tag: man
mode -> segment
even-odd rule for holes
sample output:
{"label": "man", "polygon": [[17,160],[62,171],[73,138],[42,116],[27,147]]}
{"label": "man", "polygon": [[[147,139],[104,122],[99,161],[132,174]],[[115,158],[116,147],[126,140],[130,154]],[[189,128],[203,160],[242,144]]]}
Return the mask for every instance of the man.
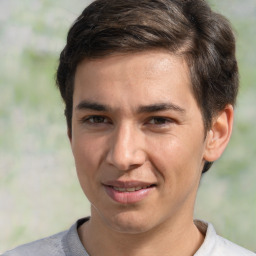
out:
{"label": "man", "polygon": [[53,255],[57,256],[94,255],[155,255],[238,256],[255,254],[216,235],[212,225],[202,221],[193,220],[193,212],[196,195],[201,176],[222,153],[227,145],[232,131],[233,111],[238,89],[238,73],[235,55],[235,40],[228,21],[222,16],[213,12],[203,0],[176,1],[172,0],[97,0],[84,10],[68,32],[67,44],[61,54],[57,75],[57,83],[66,106],[65,112],[67,120],[68,134],[75,160],[78,177],[83,191],[91,203],[91,216],[78,221],[67,231],[17,248],[3,255]]}

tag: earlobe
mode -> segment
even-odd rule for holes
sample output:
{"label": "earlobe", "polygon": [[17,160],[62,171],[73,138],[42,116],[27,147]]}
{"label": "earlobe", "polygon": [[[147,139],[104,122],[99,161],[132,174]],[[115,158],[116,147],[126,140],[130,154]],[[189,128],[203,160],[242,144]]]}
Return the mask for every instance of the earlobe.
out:
{"label": "earlobe", "polygon": [[229,104],[229,105],[226,106],[224,110],[219,113],[213,120],[211,129],[208,132],[206,140],[206,144],[204,156],[204,160],[208,161],[209,162],[213,162],[219,158],[222,154],[226,147],[229,141],[232,132],[234,113],[233,106]]}

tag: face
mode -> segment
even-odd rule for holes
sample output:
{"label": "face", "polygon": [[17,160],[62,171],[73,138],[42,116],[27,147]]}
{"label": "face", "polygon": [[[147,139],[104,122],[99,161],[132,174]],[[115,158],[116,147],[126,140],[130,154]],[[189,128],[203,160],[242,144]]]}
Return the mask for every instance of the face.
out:
{"label": "face", "polygon": [[181,223],[192,220],[194,202],[204,162],[205,146],[203,121],[201,113],[192,93],[188,68],[184,60],[164,51],[150,51],[141,53],[111,56],[96,60],[85,60],[78,66],[75,79],[73,102],[72,133],[70,140],[75,160],[78,176],[82,189],[92,205],[91,219],[115,231],[133,233],[144,232],[170,222]]}

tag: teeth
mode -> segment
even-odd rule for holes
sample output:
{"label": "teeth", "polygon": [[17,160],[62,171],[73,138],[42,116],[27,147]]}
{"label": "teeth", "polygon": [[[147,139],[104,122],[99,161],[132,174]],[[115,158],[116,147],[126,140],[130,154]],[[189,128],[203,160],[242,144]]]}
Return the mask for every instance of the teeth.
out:
{"label": "teeth", "polygon": [[139,190],[148,188],[150,186],[146,186],[144,187],[137,187],[127,188],[113,187],[114,190],[122,192],[131,192],[138,191]]}
{"label": "teeth", "polygon": [[114,189],[118,191],[123,192],[125,191],[125,188],[114,187]]}
{"label": "teeth", "polygon": [[131,192],[135,191],[136,188],[126,188],[126,191]]}

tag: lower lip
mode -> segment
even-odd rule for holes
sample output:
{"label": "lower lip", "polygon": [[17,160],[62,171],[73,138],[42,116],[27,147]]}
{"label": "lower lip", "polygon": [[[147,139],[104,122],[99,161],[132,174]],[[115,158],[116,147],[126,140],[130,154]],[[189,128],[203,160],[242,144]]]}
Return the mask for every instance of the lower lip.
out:
{"label": "lower lip", "polygon": [[109,186],[104,186],[105,188],[106,193],[110,196],[110,198],[119,203],[124,204],[129,204],[138,202],[142,200],[148,196],[149,194],[155,187],[151,187],[135,191],[131,192],[123,192],[112,189],[114,188]]}

